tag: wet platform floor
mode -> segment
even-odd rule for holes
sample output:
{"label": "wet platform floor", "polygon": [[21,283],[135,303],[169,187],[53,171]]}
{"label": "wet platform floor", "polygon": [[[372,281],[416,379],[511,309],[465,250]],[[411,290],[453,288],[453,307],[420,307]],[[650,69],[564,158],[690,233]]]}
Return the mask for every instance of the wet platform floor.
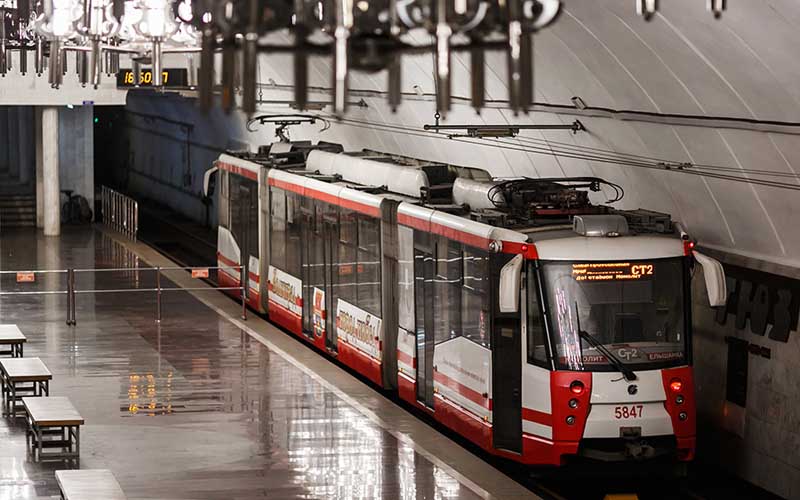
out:
{"label": "wet platform floor", "polygon": [[[523,497],[529,494],[498,471],[471,456],[372,389],[260,319],[251,317],[247,325],[265,334],[266,345],[219,313],[226,308],[236,312],[236,304],[215,291],[204,292],[220,305],[210,308],[187,292],[165,292],[162,323],[155,323],[156,295],[150,292],[79,294],[77,300],[77,326],[66,326],[66,296],[58,295],[3,296],[0,305],[0,323],[16,323],[28,337],[24,356],[39,356],[54,374],[50,395],[68,396],[87,422],[82,431],[80,468],[109,468],[131,499],[385,498],[431,498]],[[33,231],[3,231],[0,235],[0,268],[4,270],[148,266],[138,256],[102,231],[72,229],[59,238],[46,238]],[[23,423],[1,420],[0,425],[0,500],[58,497],[54,473],[64,463],[31,463],[26,457]],[[153,287],[154,273],[115,271],[76,274],[78,290]],[[36,284],[16,284],[13,275],[1,276],[0,291],[65,289],[65,275],[38,275]]]}

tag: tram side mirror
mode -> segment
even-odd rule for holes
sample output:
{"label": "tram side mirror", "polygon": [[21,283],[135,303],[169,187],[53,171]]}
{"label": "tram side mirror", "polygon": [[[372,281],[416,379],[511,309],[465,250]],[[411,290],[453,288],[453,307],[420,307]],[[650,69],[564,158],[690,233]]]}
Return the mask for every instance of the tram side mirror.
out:
{"label": "tram side mirror", "polygon": [[499,308],[501,313],[516,313],[519,309],[519,301],[521,286],[521,272],[523,261],[522,255],[518,254],[502,267],[500,272],[499,295]]}
{"label": "tram side mirror", "polygon": [[215,166],[205,172],[203,182],[203,194],[206,199],[213,196],[215,189],[218,167]]}
{"label": "tram side mirror", "polygon": [[693,255],[695,259],[702,267],[710,305],[712,307],[725,306],[727,299],[727,290],[724,270],[722,264],[717,260],[693,250]]}

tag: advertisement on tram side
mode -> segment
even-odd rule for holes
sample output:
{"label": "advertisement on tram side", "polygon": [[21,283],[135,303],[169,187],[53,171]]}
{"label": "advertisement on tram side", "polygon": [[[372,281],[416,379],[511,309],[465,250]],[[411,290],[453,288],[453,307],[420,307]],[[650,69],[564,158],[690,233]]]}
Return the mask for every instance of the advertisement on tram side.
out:
{"label": "advertisement on tram side", "polygon": [[381,318],[375,316],[345,301],[338,299],[337,306],[336,325],[338,337],[353,346],[376,359],[381,359],[381,348],[380,343],[382,322]]}
{"label": "advertisement on tram side", "polygon": [[312,315],[313,329],[316,336],[323,336],[326,330],[325,323],[326,316],[325,307],[325,292],[315,286],[313,290]]}
{"label": "advertisement on tram side", "polygon": [[269,268],[269,301],[298,317],[302,317],[302,282],[301,280],[270,265]]}
{"label": "advertisement on tram side", "polygon": [[249,285],[251,289],[258,293],[259,289],[260,276],[259,275],[260,270],[259,263],[259,259],[253,256],[249,256],[248,267],[249,281]]}

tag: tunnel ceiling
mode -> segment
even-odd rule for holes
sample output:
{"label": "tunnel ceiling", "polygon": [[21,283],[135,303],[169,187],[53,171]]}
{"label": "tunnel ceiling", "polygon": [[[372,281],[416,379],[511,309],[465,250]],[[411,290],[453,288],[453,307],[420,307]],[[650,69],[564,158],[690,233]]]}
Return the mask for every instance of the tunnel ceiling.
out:
{"label": "tunnel ceiling", "polygon": [[[467,102],[456,102],[443,123],[496,124],[567,124],[578,118],[588,130],[574,134],[567,131],[524,131],[517,139],[451,139],[422,132],[420,126],[434,122],[432,55],[408,57],[403,62],[403,90],[409,94],[395,114],[381,96],[355,92],[350,101],[364,100],[366,107],[352,106],[342,123],[331,119],[330,128],[320,133],[320,124],[292,130],[292,139],[320,139],[343,142],[350,149],[370,148],[489,169],[496,176],[556,176],[597,175],[623,185],[627,194],[620,206],[667,211],[684,223],[703,246],[778,264],[800,268],[800,231],[796,228],[800,209],[800,73],[800,3],[790,0],[729,0],[727,12],[717,21],[705,9],[705,0],[669,0],[649,23],[636,15],[633,0],[564,0],[565,9],[558,21],[535,36],[535,111],[526,116],[491,107],[476,115]],[[259,70],[263,99],[291,99],[292,63],[290,56],[261,56]],[[487,100],[501,101],[507,98],[505,56],[499,53],[487,55]],[[454,96],[469,96],[469,56],[454,59]],[[387,87],[384,74],[353,73],[350,84],[353,90],[382,91]],[[311,86],[330,87],[330,65],[326,59],[312,59]],[[249,134],[241,117],[234,137],[255,144],[271,141],[271,128]],[[129,106],[148,107],[163,114],[164,105],[138,98],[129,99]],[[589,109],[576,111],[570,99],[578,95]],[[285,107],[266,105],[263,110],[287,112]],[[231,133],[208,124],[210,134]],[[681,170],[673,167],[681,163],[691,164]]]}

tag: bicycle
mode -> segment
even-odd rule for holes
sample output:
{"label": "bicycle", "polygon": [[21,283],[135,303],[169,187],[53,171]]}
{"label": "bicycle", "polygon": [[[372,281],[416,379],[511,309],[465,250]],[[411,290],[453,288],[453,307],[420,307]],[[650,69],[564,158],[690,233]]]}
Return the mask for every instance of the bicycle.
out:
{"label": "bicycle", "polygon": [[63,224],[86,224],[91,222],[93,213],[86,198],[80,195],[74,195],[74,190],[69,189],[65,189],[60,192],[66,195],[67,201],[61,206],[61,220]]}

